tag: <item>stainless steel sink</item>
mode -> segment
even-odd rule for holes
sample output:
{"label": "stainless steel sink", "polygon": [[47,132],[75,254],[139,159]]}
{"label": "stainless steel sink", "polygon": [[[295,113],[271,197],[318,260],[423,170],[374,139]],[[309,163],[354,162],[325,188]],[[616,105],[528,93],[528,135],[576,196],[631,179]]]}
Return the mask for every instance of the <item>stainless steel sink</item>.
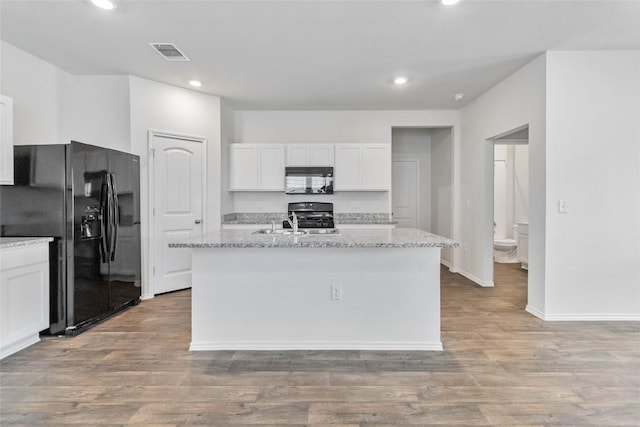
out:
{"label": "stainless steel sink", "polygon": [[[270,229],[260,229],[252,233],[253,234],[277,235],[293,235],[294,233],[293,230],[285,229],[276,229],[274,230]],[[295,235],[303,235],[310,234],[305,230],[299,230],[299,231],[295,233]]]}
{"label": "stainless steel sink", "polygon": [[308,234],[313,234],[317,235],[322,234],[330,234],[334,235],[336,234],[340,234],[339,230],[335,228],[320,228],[318,229],[306,229],[304,230],[308,232]]}
{"label": "stainless steel sink", "polygon": [[[339,230],[334,228],[328,228],[324,229],[302,229],[298,231],[295,235],[311,235],[340,234]],[[276,230],[268,229],[259,229],[251,234],[272,235],[292,235],[294,234],[293,230],[289,229],[274,229]]]}

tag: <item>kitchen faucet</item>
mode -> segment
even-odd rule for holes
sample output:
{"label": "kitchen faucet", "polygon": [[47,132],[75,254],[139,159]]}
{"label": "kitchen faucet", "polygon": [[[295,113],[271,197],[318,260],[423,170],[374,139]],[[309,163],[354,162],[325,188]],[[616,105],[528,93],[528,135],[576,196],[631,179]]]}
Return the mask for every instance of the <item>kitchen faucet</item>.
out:
{"label": "kitchen faucet", "polygon": [[293,233],[296,234],[298,233],[298,217],[297,217],[295,212],[292,212],[292,220],[287,217],[287,221],[293,230]]}

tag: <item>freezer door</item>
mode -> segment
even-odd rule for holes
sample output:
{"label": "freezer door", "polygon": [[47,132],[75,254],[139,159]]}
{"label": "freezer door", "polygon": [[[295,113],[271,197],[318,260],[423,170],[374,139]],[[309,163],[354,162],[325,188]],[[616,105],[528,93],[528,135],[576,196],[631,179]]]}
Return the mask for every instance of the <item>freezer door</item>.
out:
{"label": "freezer door", "polygon": [[73,199],[73,288],[68,300],[68,327],[79,327],[82,323],[101,317],[109,311],[109,290],[108,281],[109,267],[107,259],[103,255],[103,244],[105,233],[103,222],[107,192],[108,151],[102,148],[79,143],[71,143],[71,152]]}
{"label": "freezer door", "polygon": [[138,301],[141,294],[141,274],[140,207],[139,160],[138,156],[110,150],[109,169],[114,191],[114,222],[112,252],[110,258],[110,310]]}

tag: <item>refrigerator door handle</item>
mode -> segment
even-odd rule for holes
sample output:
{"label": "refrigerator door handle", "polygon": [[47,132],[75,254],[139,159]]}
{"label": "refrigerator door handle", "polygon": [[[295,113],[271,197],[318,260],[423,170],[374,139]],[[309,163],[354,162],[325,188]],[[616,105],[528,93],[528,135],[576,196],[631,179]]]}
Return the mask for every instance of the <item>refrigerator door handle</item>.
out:
{"label": "refrigerator door handle", "polygon": [[108,174],[105,174],[103,178],[100,195],[100,199],[99,214],[101,234],[100,246],[101,262],[107,262],[110,250],[108,238],[109,234],[109,189],[110,187]]}
{"label": "refrigerator door handle", "polygon": [[110,260],[115,261],[116,250],[117,246],[117,242],[119,227],[119,217],[120,215],[119,206],[116,183],[116,179],[115,174],[111,174],[112,205],[113,209],[112,224],[111,249],[111,253]]}

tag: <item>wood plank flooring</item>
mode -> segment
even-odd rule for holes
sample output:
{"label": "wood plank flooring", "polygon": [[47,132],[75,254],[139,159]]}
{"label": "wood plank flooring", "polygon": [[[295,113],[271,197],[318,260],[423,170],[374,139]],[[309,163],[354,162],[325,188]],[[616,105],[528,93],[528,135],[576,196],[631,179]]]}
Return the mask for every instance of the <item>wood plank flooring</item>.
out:
{"label": "wood plank flooring", "polygon": [[496,288],[480,288],[458,275],[442,270],[442,335],[445,352],[303,351],[247,352],[189,352],[190,330],[190,291],[184,291],[160,296],[130,309],[72,339],[49,339],[0,361],[0,425],[80,425],[89,426],[143,425],[166,426],[198,425],[221,426],[321,426],[496,425],[543,426],[552,425],[640,426],[640,325],[636,322],[544,322],[526,313],[526,273],[513,264],[496,264]]}

